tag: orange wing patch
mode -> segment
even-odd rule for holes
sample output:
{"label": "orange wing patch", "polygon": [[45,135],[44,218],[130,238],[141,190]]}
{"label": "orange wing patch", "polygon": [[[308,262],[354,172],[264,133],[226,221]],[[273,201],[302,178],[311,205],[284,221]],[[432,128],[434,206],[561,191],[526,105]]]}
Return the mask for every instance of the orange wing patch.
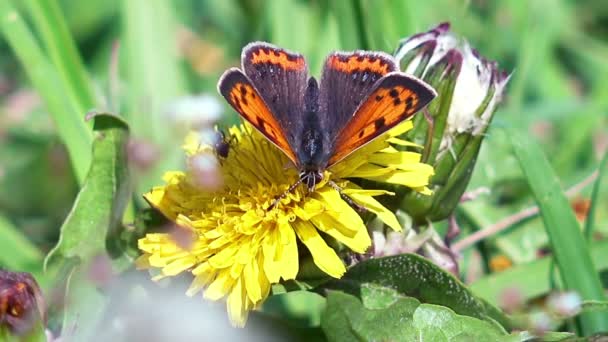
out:
{"label": "orange wing patch", "polygon": [[239,69],[229,69],[222,77],[218,85],[219,91],[234,109],[247,121],[274,144],[282,150],[292,162],[297,165],[296,160],[296,155],[287,140],[282,128],[262,98],[244,74]]}
{"label": "orange wing patch", "polygon": [[394,70],[384,58],[370,54],[362,55],[363,54],[355,54],[349,55],[332,55],[328,58],[327,65],[331,68],[341,72],[348,73],[356,72],[365,70],[383,75]]}
{"label": "orange wing patch", "polygon": [[385,77],[370,95],[359,107],[351,120],[339,134],[335,143],[334,152],[329,161],[328,166],[335,164],[372,140],[412,116],[436,96],[434,90],[418,80],[400,73],[395,73]]}
{"label": "orange wing patch", "polygon": [[250,51],[251,55],[251,64],[261,64],[270,63],[278,66],[286,70],[302,70],[306,68],[306,64],[304,59],[302,56],[289,53],[284,50],[270,47],[268,46],[262,45],[256,47]]}

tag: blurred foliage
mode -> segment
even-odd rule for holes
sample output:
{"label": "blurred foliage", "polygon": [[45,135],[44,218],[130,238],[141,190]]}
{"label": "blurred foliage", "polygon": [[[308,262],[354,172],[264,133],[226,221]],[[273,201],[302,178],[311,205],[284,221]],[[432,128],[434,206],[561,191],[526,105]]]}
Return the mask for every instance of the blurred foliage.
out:
{"label": "blurred foliage", "polygon": [[[318,75],[325,55],[335,49],[376,49],[392,52],[400,38],[424,31],[443,21],[451,21],[453,31],[467,38],[485,57],[498,61],[502,69],[514,71],[504,104],[500,107],[482,147],[469,190],[487,186],[491,193],[461,205],[456,213],[464,237],[535,204],[533,194],[512,150],[510,139],[500,128],[507,127],[535,137],[564,190],[593,174],[608,148],[608,7],[603,0],[541,0],[537,1],[447,0],[354,0],[342,1],[320,0],[225,0],[173,0],[41,1],[39,5],[57,4],[54,20],[66,19],[65,33],[51,20],[44,27],[36,17],[36,1],[8,1],[21,13],[33,36],[29,51],[52,60],[58,72],[45,73],[44,65],[21,64],[6,34],[14,22],[14,11],[3,12],[1,20],[6,30],[0,38],[0,233],[3,240],[0,266],[41,274],[42,258],[56,243],[62,223],[71,208],[88,165],[90,140],[82,133],[86,111],[94,109],[123,114],[134,137],[155,146],[161,155],[154,167],[133,170],[139,193],[159,182],[161,172],[184,164],[178,151],[183,135],[167,111],[179,96],[202,93],[217,95],[215,88],[219,75],[228,67],[238,65],[242,46],[250,41],[265,40],[306,54],[312,73]],[[461,275],[466,283],[477,282],[473,290],[496,305],[502,305],[492,289],[542,284],[523,294],[528,301],[547,294],[555,284],[550,278],[548,260],[538,258],[547,254],[548,236],[540,218],[533,216],[510,225],[508,229],[463,250]],[[590,205],[595,213],[589,236],[597,250],[604,250],[608,232],[608,185],[596,183],[597,192],[592,196],[592,186],[587,186],[570,201],[582,227]],[[490,260],[495,256],[505,256],[512,264],[505,277],[491,268]],[[301,316],[301,300],[284,300],[283,313]],[[237,115],[226,107],[223,125],[237,122]],[[593,253],[596,268],[607,269],[601,253]],[[82,59],[83,70],[72,60],[62,60],[62,53]],[[70,55],[70,41],[66,41],[66,32],[75,38],[75,55]],[[53,59],[52,41],[62,48]],[[135,207],[142,207],[140,196],[135,193]],[[41,85],[49,91],[42,94],[33,90]],[[27,60],[37,63],[34,53]]]}

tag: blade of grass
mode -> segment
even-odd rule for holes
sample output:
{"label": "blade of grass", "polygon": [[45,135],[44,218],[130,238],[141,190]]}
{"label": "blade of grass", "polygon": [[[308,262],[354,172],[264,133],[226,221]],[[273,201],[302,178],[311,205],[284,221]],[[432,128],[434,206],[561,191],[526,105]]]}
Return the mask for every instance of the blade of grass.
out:
{"label": "blade of grass", "polygon": [[329,1],[330,8],[337,21],[341,44],[341,49],[347,50],[362,49],[366,48],[365,30],[362,26],[361,19],[362,19],[358,12],[358,0],[346,0],[344,1]]}
{"label": "blade of grass", "polygon": [[374,50],[380,50],[392,53],[396,46],[399,40],[414,33],[411,23],[412,23],[410,10],[408,10],[409,4],[407,1],[397,0],[376,1],[360,0],[360,5],[367,36],[368,48]]}
{"label": "blade of grass", "polygon": [[82,119],[95,105],[94,95],[91,82],[88,76],[80,56],[73,38],[69,30],[62,12],[56,0],[26,0],[25,5],[33,19],[33,23],[41,37],[51,60],[55,66],[62,81],[66,89],[66,94],[75,105],[76,109],[81,115]]}
{"label": "blade of grass", "polygon": [[[550,269],[552,266],[550,255],[528,263],[517,265],[509,269],[486,276],[470,284],[469,288],[478,296],[486,300],[495,305],[499,305],[502,295],[508,290],[512,288],[516,288],[525,300],[530,300],[550,292],[551,288]],[[608,270],[608,243],[608,239],[591,245],[590,251],[597,271]]]}
{"label": "blade of grass", "polygon": [[158,181],[164,171],[178,167],[180,162],[179,143],[183,137],[177,137],[168,126],[167,109],[173,100],[187,93],[178,54],[177,39],[177,22],[171,2],[159,0],[132,0],[122,2],[123,43],[120,50],[124,52],[129,87],[128,98],[128,107],[126,116],[136,138],[143,138],[159,147],[161,160],[138,181],[138,192],[146,191]]}
{"label": "blade of grass", "polygon": [[32,33],[26,25],[22,17],[9,1],[0,1],[0,30],[21,63],[33,85],[45,103],[49,112],[55,123],[59,136],[67,147],[72,165],[79,183],[82,183],[91,159],[90,151],[92,142],[92,133],[79,113],[70,105],[65,96],[63,87],[58,75],[36,41]]}
{"label": "blade of grass", "polygon": [[[537,202],[549,238],[553,253],[566,289],[577,291],[585,300],[606,300],[601,283],[590,256],[588,247],[575,216],[555,174],[546,157],[536,142],[524,135],[514,128],[506,128],[508,135],[511,139],[515,155],[518,160],[524,174]],[[608,330],[608,314],[595,312],[581,315],[580,320],[583,334],[587,336],[597,332]]]}
{"label": "blade of grass", "polygon": [[24,271],[32,273],[39,273],[42,269],[42,264],[43,256],[40,250],[28,240],[26,236],[4,216],[0,214],[0,236],[3,236],[0,240],[0,250],[5,252],[0,254],[0,264],[5,267],[13,271]]}
{"label": "blade of grass", "polygon": [[[314,19],[311,12],[311,7],[292,0],[285,0],[283,1],[270,1],[265,4],[265,12],[268,29],[271,42],[280,46],[308,55],[312,47],[316,42],[311,38],[315,36],[313,33],[317,26],[312,24]],[[290,16],[286,14],[292,11],[299,14],[296,16]],[[297,30],[291,29],[298,26]]]}
{"label": "blade of grass", "polygon": [[169,2],[155,0],[149,1],[143,0],[123,1],[122,11],[124,28],[124,51],[126,52],[129,82],[131,86],[129,94],[129,119],[136,134],[141,134],[147,138],[154,138],[158,142],[165,142],[170,134],[167,130],[167,124],[164,112],[168,103],[176,97],[186,93],[185,84],[179,63],[176,28],[176,20],[173,9]]}
{"label": "blade of grass", "polygon": [[589,209],[585,222],[585,226],[584,230],[587,241],[591,241],[594,226],[595,222],[595,213],[599,199],[599,192],[603,176],[606,171],[606,169],[608,162],[608,152],[606,152],[599,166],[598,172],[598,176],[594,184],[590,200],[591,202]]}

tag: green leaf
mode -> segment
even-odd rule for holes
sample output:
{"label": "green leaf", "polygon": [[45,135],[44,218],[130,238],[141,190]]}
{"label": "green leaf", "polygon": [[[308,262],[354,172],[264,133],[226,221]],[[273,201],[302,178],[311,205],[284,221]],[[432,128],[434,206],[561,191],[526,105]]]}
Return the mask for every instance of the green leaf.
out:
{"label": "green leaf", "polygon": [[325,305],[325,299],[318,294],[308,291],[294,291],[270,296],[262,305],[261,311],[265,313],[276,317],[283,318],[288,317],[291,323],[302,327],[318,327],[320,322],[320,314]]}
{"label": "green leaf", "polygon": [[505,331],[497,325],[490,322],[467,316],[459,315],[448,308],[430,304],[422,304],[416,299],[409,297],[398,298],[391,304],[383,308],[371,309],[362,304],[356,297],[339,292],[331,291],[328,296],[326,309],[322,315],[321,325],[330,341],[422,341],[450,341],[499,340],[507,337]]}
{"label": "green leaf", "polygon": [[576,335],[572,333],[566,332],[555,332],[551,331],[547,332],[543,332],[541,336],[538,336],[527,331],[523,331],[516,335],[514,333],[513,335],[517,336],[516,342],[517,341],[544,342],[574,341],[579,341],[575,339]]}
{"label": "green leaf", "polygon": [[107,234],[118,228],[121,222],[121,217],[130,195],[126,149],[128,130],[126,123],[119,118],[109,114],[99,114],[94,117],[94,124],[95,138],[93,146],[93,161],[83,185],[68,216],[61,227],[61,233],[58,243],[46,258],[45,265],[54,264],[64,266],[70,258],[77,264],[88,261],[93,257],[105,252]]}
{"label": "green leaf", "polygon": [[364,306],[369,309],[383,309],[395,303],[396,301],[406,297],[401,294],[393,289],[373,284],[363,284],[361,288],[361,299]]}
{"label": "green leaf", "polygon": [[582,305],[581,306],[581,312],[586,312],[599,311],[608,312],[608,301],[594,301],[591,300],[587,301],[583,301]]}
{"label": "green leaf", "polygon": [[[585,300],[606,300],[599,277],[593,264],[586,241],[570,205],[561,188],[560,183],[543,152],[536,142],[521,133],[518,129],[511,128],[506,130],[511,139],[515,154],[524,173],[538,205],[549,238],[553,253],[566,289],[577,291]],[[594,333],[608,330],[608,313],[593,312],[581,315],[581,325],[583,334],[587,336]]]}
{"label": "green leaf", "polygon": [[510,320],[499,310],[481,299],[476,298],[467,287],[451,275],[424,258],[414,254],[404,254],[383,258],[371,259],[360,263],[349,269],[341,279],[332,280],[318,287],[315,291],[320,292],[327,290],[341,290],[361,298],[366,298],[365,293],[373,289],[377,292],[379,286],[388,289],[393,289],[403,296],[414,297],[424,303],[436,304],[448,307],[458,314],[477,318],[495,320],[508,329],[511,325]]}
{"label": "green leaf", "polygon": [[106,255],[106,237],[120,227],[122,215],[130,196],[129,175],[127,162],[126,147],[128,136],[128,127],[122,119],[109,114],[96,114],[93,126],[95,134],[93,146],[93,161],[83,185],[68,216],[61,227],[61,233],[58,243],[45,259],[45,267],[59,270],[57,281],[65,290],[65,302],[72,303],[65,308],[63,327],[68,331],[76,326],[74,340],[90,340],[85,335],[91,333],[104,308],[104,300],[92,284],[86,278],[86,269],[94,257]]}

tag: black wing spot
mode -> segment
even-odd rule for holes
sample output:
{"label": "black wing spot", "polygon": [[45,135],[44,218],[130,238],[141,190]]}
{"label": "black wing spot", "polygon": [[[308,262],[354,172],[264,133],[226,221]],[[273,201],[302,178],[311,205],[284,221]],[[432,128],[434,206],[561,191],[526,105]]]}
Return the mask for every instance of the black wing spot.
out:
{"label": "black wing spot", "polygon": [[381,95],[380,95],[376,95],[375,99],[378,103],[379,102],[385,97]]}
{"label": "black wing spot", "polygon": [[356,60],[359,62],[363,62],[364,58],[363,56],[359,55]]}
{"label": "black wing spot", "polygon": [[401,100],[397,97],[398,98],[394,98],[393,102],[395,107],[396,106],[397,106],[401,104]]}
{"label": "black wing spot", "polygon": [[364,135],[365,131],[363,130],[361,130],[358,134],[358,138],[362,138]]}
{"label": "black wing spot", "polygon": [[258,116],[256,116],[256,120],[258,129],[263,133],[274,138],[276,135],[272,129],[268,129],[270,126],[262,117]]}
{"label": "black wing spot", "polygon": [[234,96],[233,95],[232,99],[235,106],[235,107],[240,108],[241,104],[240,106],[240,101],[238,97]]}
{"label": "black wing spot", "polygon": [[279,51],[275,50],[274,49],[273,54],[277,57],[281,56],[280,55]]}
{"label": "black wing spot", "polygon": [[245,97],[247,94],[247,90],[245,86],[243,85],[240,86],[240,91],[243,97]]}
{"label": "black wing spot", "polygon": [[378,130],[384,127],[385,125],[385,118],[379,118],[374,121],[374,125],[377,130]]}
{"label": "black wing spot", "polygon": [[389,95],[394,98],[397,98],[399,94],[399,92],[394,88],[390,90]]}
{"label": "black wing spot", "polygon": [[406,105],[406,109],[407,107],[408,109],[412,107],[413,105],[413,100],[412,96],[408,96],[405,101]]}
{"label": "black wing spot", "polygon": [[248,106],[248,102],[246,98],[243,97],[241,100],[242,104],[246,106]]}

